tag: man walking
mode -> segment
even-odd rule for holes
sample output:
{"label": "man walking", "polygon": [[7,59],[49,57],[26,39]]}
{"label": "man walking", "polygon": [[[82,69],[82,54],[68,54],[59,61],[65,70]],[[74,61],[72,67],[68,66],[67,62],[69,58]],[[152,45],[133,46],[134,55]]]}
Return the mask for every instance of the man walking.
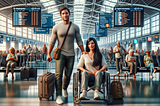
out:
{"label": "man walking", "polygon": [[[61,50],[60,59],[58,60],[56,60],[56,72],[55,70],[56,78],[56,95],[57,97],[56,102],[59,104],[63,104],[62,98],[61,96],[63,91],[63,96],[66,97],[68,97],[67,89],[69,84],[71,75],[72,73],[74,62],[75,55],[74,48],[74,38],[76,38],[77,43],[83,53],[85,53],[84,50],[83,43],[80,34],[79,28],[76,24],[72,23],[68,32],[68,34],[65,41],[63,46]],[[50,61],[51,61],[51,52],[54,47],[57,38],[58,42],[58,48],[60,48],[64,39],[66,33],[69,25],[70,24],[69,17],[71,15],[70,10],[66,7],[62,7],[60,10],[60,15],[63,21],[58,24],[53,28],[51,38],[49,45],[48,51],[48,55],[47,60]],[[63,70],[65,67],[65,71],[63,79],[63,83],[62,85],[62,80]]]}

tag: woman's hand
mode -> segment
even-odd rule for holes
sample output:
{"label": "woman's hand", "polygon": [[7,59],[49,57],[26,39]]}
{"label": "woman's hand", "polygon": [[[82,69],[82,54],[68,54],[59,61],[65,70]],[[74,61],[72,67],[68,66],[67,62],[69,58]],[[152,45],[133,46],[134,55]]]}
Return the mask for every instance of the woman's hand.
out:
{"label": "woman's hand", "polygon": [[93,76],[95,74],[90,73],[92,72],[87,71],[89,74],[89,76]]}
{"label": "woman's hand", "polygon": [[81,55],[89,53],[84,51],[81,53]]}
{"label": "woman's hand", "polygon": [[99,71],[97,70],[96,69],[93,73],[93,75],[97,74],[95,73]]}

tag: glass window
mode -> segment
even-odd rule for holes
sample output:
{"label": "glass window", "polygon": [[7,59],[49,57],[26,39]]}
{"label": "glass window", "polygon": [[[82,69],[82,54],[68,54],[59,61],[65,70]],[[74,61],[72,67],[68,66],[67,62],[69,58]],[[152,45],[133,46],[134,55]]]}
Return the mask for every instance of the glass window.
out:
{"label": "glass window", "polygon": [[121,33],[119,32],[117,33],[117,37],[118,39],[116,40],[120,41],[121,39]]}
{"label": "glass window", "polygon": [[141,35],[141,27],[137,27],[136,30],[136,37],[142,36]]}
{"label": "glass window", "polygon": [[37,35],[35,34],[33,34],[33,39],[36,40]]}
{"label": "glass window", "polygon": [[0,51],[6,51],[6,41],[3,40],[3,44],[0,43]]}
{"label": "glass window", "polygon": [[38,33],[37,36],[37,41],[40,41],[40,37]]}
{"label": "glass window", "polygon": [[28,38],[32,39],[32,31],[29,27],[28,30]]}
{"label": "glass window", "polygon": [[15,27],[12,27],[12,21],[8,19],[8,33],[10,34],[14,34],[15,36]]}
{"label": "glass window", "polygon": [[142,45],[142,50],[146,50],[146,42],[143,42]]}
{"label": "glass window", "polygon": [[115,36],[115,43],[117,40],[117,34],[113,35]]}
{"label": "glass window", "polygon": [[130,29],[130,38],[134,38],[135,36],[135,29],[136,28],[132,27]]}
{"label": "glass window", "polygon": [[27,39],[27,27],[23,27],[23,37],[26,37]]}
{"label": "glass window", "polygon": [[122,40],[125,40],[125,30],[123,30],[122,33]]}
{"label": "glass window", "polygon": [[21,29],[21,27],[16,27],[16,36],[22,36]]}
{"label": "glass window", "polygon": [[0,31],[6,32],[6,18],[4,16],[0,16]]}
{"label": "glass window", "polygon": [[153,16],[151,19],[151,31],[152,33],[160,31],[159,30],[159,15],[155,15],[157,16]]}
{"label": "glass window", "polygon": [[152,40],[152,48],[151,49],[155,51],[153,52],[157,51],[157,50],[159,46],[159,44],[155,44],[154,40],[153,42]]}
{"label": "glass window", "polygon": [[142,28],[143,32],[142,30],[143,36],[149,34],[150,32],[150,19],[149,19],[145,21],[144,22],[144,27]]}
{"label": "glass window", "polygon": [[130,28],[126,29],[126,39],[129,39],[129,29]]}

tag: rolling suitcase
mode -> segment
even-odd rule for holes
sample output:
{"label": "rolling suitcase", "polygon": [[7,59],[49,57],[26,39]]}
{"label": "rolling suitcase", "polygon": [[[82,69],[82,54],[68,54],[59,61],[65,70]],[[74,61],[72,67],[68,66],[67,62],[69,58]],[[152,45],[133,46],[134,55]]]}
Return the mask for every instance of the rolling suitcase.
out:
{"label": "rolling suitcase", "polygon": [[52,101],[53,99],[54,92],[55,78],[55,74],[50,72],[51,68],[51,62],[50,64],[50,68],[48,73],[48,64],[50,63],[47,63],[47,72],[40,76],[38,80],[38,84],[39,94],[39,100],[42,100],[42,98],[46,98],[48,101],[49,99],[52,95]]}
{"label": "rolling suitcase", "polygon": [[[26,65],[24,68],[24,65],[22,69],[21,67],[21,73],[20,71],[21,76],[21,80],[26,79],[27,79],[28,82],[29,78],[29,71],[27,67],[26,69]],[[23,62],[25,62],[25,59],[23,59]],[[28,68],[28,65],[27,66]]]}
{"label": "rolling suitcase", "polygon": [[[29,78],[35,78],[36,81],[37,77],[37,68],[35,68],[35,63],[33,63],[33,68],[31,68],[32,66],[31,67],[31,62],[32,58],[31,60],[32,56],[30,56],[30,68],[28,68],[29,72]],[[35,57],[33,57],[34,59],[35,61]]]}

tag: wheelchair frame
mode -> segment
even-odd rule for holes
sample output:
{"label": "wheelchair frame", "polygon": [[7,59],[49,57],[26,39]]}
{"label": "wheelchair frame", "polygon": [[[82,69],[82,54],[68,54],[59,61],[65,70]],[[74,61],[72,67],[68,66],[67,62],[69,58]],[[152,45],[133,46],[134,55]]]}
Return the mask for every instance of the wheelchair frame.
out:
{"label": "wheelchair frame", "polygon": [[[100,90],[99,92],[103,94],[104,99],[100,99],[100,100],[104,100],[107,104],[111,104],[113,102],[113,98],[110,94],[110,74],[104,71],[103,76],[105,77],[102,82],[101,89],[103,89],[103,91]],[[80,99],[80,94],[82,93],[81,88],[81,81],[78,79],[81,78],[81,72],[78,68],[77,71],[77,72],[73,74],[73,99],[74,103],[79,104],[81,100]],[[91,88],[87,90],[87,92],[91,90],[94,90],[94,84],[93,86],[88,88]]]}

